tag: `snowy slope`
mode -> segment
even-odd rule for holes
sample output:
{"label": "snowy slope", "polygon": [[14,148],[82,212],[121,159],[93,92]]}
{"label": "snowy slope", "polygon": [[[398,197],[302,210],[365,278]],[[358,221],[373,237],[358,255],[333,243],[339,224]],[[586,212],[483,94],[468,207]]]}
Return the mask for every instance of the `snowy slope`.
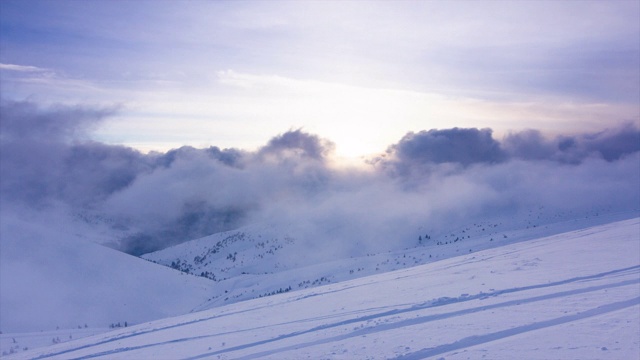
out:
{"label": "snowy slope", "polygon": [[66,343],[20,353],[6,359],[58,359],[117,358],[245,359],[262,358],[285,359],[321,358],[364,359],[411,359],[434,358],[459,359],[568,359],[632,359],[640,357],[640,219],[636,218],[524,242],[515,243],[414,267],[298,291],[238,303],[173,318],[168,318]]}
{"label": "snowy slope", "polygon": [[76,233],[77,227],[72,230],[50,224],[30,222],[7,215],[2,217],[1,228],[2,237],[0,259],[0,331],[5,332],[26,332],[54,330],[58,327],[67,329],[87,326],[93,328],[108,328],[111,323],[137,323],[187,313],[208,297],[214,284],[207,279],[191,276],[114,250],[94,243],[81,234]]}
{"label": "snowy slope", "polygon": [[389,241],[389,250],[373,253],[368,252],[367,248],[351,250],[350,252],[321,250],[316,244],[324,244],[331,233],[314,234],[312,239],[304,238],[310,234],[297,235],[294,229],[278,228],[268,225],[255,224],[237,230],[220,233],[187,242],[143,256],[143,258],[192,274],[205,277],[216,281],[216,285],[206,302],[196,308],[201,310],[260,297],[348,280],[428,263],[485,249],[537,238],[604,223],[638,216],[638,212],[616,212],[594,211],[578,218],[573,214],[548,214],[540,208],[520,216],[505,218],[477,220],[461,226],[453,226],[443,229],[417,229],[413,240],[399,243],[413,245],[408,247],[393,246],[393,241]]}
{"label": "snowy slope", "polygon": [[0,357],[36,348],[48,346],[53,344],[66,342],[98,334],[104,333],[113,329],[110,327],[85,327],[81,325],[74,328],[63,328],[54,330],[30,332],[12,333],[4,333],[0,334]]}

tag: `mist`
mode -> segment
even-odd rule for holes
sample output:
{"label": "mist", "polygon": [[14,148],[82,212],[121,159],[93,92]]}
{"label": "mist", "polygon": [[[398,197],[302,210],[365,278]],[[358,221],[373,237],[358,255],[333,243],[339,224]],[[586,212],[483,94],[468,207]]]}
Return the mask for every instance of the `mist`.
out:
{"label": "mist", "polygon": [[[298,239],[302,247],[312,250],[319,256],[356,255],[414,245],[418,233],[461,226],[476,219],[499,218],[542,207],[549,213],[571,212],[578,214],[598,209],[613,211],[637,210],[640,200],[640,129],[630,122],[551,137],[535,129],[511,132],[501,139],[494,138],[492,130],[471,128],[429,129],[408,133],[395,143],[366,159],[358,166],[336,166],[333,142],[295,128],[275,135],[268,143],[256,150],[182,147],[163,153],[143,153],[126,147],[91,141],[91,131],[117,113],[118,107],[102,108],[86,106],[42,106],[30,101],[2,101],[0,136],[0,213],[2,217],[56,218],[60,226],[97,229],[95,233],[83,230],[85,238],[134,255],[139,255],[217,232],[234,229],[253,223],[265,223],[283,227]],[[2,242],[14,235],[3,227]]]}

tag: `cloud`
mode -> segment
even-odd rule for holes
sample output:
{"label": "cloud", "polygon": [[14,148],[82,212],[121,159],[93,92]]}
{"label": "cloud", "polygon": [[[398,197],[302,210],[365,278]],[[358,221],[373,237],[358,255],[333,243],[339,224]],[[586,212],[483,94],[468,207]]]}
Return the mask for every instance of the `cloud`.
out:
{"label": "cloud", "polygon": [[565,163],[578,164],[590,157],[598,157],[608,161],[615,161],[627,155],[640,151],[640,129],[631,123],[627,123],[620,126],[593,133],[574,135],[562,135],[552,139],[547,139],[538,130],[529,130],[508,134],[503,141],[503,145],[508,154],[515,158],[526,160],[550,160]]}
{"label": "cloud", "polygon": [[3,101],[0,108],[2,119],[0,123],[0,162],[3,174],[0,186],[2,199],[40,205],[53,201],[61,201],[75,206],[91,204],[128,185],[138,173],[148,166],[144,160],[144,156],[132,149],[87,141],[81,142],[90,130],[96,127],[108,116],[114,113],[113,109],[95,109],[87,107],[77,107],[57,106],[46,109],[42,109],[32,102],[15,102]]}
{"label": "cloud", "polygon": [[242,162],[245,155],[243,151],[236,149],[221,149],[215,146],[204,149],[197,149],[190,146],[184,146],[177,149],[172,149],[163,154],[159,154],[156,163],[163,166],[168,167],[175,161],[182,158],[187,158],[194,156],[204,151],[211,159],[214,159],[228,166],[237,167],[242,166]]}
{"label": "cloud", "polygon": [[49,205],[53,202],[61,202],[81,208],[97,203],[116,192],[128,186],[141,172],[147,171],[152,167],[142,154],[129,148],[92,143],[69,145],[58,143],[13,142],[0,144],[0,162],[2,166],[3,178],[0,183],[1,197],[4,201],[15,201],[33,205]]}
{"label": "cloud", "polygon": [[332,142],[321,139],[317,136],[306,133],[300,129],[296,130],[291,130],[283,134],[281,134],[271,139],[266,146],[262,147],[259,151],[259,155],[264,156],[274,155],[278,157],[284,157],[291,156],[308,158],[316,160],[322,160],[328,156],[333,150],[335,146]]}
{"label": "cloud", "polygon": [[50,70],[34,66],[23,65],[9,64],[0,63],[0,70],[4,70],[20,72],[49,72]]}
{"label": "cloud", "polygon": [[298,252],[309,248],[316,258],[357,254],[409,246],[415,240],[413,235],[418,228],[440,230],[463,225],[474,219],[508,216],[542,206],[550,213],[565,212],[582,213],[599,207],[623,211],[636,208],[640,198],[640,168],[637,126],[628,124],[597,132],[549,137],[536,130],[511,133],[501,141],[494,139],[491,129],[459,128],[410,132],[388,148],[384,155],[359,167],[335,167],[331,160],[334,144],[330,141],[298,129],[278,134],[256,151],[213,147],[200,149],[186,146],[163,153],[143,154],[132,149],[87,140],[88,132],[113,113],[111,109],[83,107],[42,107],[30,102],[2,102],[0,199],[3,213],[15,211],[64,212],[72,225],[77,221],[100,225],[102,241],[124,251],[137,255],[210,234],[258,222],[285,227],[299,239]]}
{"label": "cloud", "polygon": [[492,138],[492,129],[460,128],[434,130],[407,133],[398,143],[391,146],[387,149],[387,159],[381,159],[380,163],[387,168],[391,167],[399,174],[406,175],[422,168],[443,163],[458,164],[464,166],[480,163],[498,163],[506,160],[507,156],[497,141]]}
{"label": "cloud", "polygon": [[308,200],[325,191],[330,184],[333,174],[324,159],[332,147],[330,142],[297,129],[276,136],[266,145],[255,152],[248,152],[235,149],[221,149],[214,147],[199,149],[184,147],[171,151],[157,157],[153,171],[139,175],[133,183],[104,202],[104,210],[109,216],[130,229],[132,234],[121,241],[118,247],[130,253],[140,254],[213,233],[232,229],[252,221],[273,207]]}
{"label": "cloud", "polygon": [[112,115],[117,111],[117,107],[103,108],[97,108],[78,106],[67,106],[61,105],[53,106],[47,109],[42,109],[33,102],[25,101],[14,101],[2,100],[0,105],[2,110],[2,121],[0,125],[0,135],[3,142],[12,141],[26,141],[30,140],[44,142],[54,142],[67,141],[83,137],[91,130],[95,129],[105,118]]}
{"label": "cloud", "polygon": [[488,129],[478,129],[472,128],[468,129],[455,128],[451,129],[422,131],[416,133],[409,133],[402,138],[399,143],[391,147],[391,152],[401,160],[414,161],[424,163],[439,163],[454,162],[466,165],[483,162],[488,163],[495,163],[504,160],[505,156],[498,142],[492,138],[492,131]]}
{"label": "cloud", "polygon": [[612,161],[617,160],[624,156],[635,152],[640,151],[640,129],[629,123],[620,128],[610,129],[594,134],[584,136],[582,140],[587,151],[597,153],[608,161]]}
{"label": "cloud", "polygon": [[552,157],[558,149],[557,148],[558,146],[549,141],[544,138],[540,131],[532,129],[508,134],[503,141],[503,146],[510,155],[514,157],[526,160],[537,160],[548,159]]}
{"label": "cloud", "polygon": [[231,229],[240,225],[246,214],[259,200],[259,186],[253,186],[253,179],[243,175],[244,171],[237,167],[231,166],[210,155],[209,149],[182,148],[170,154],[172,159],[169,163],[162,155],[151,171],[139,174],[129,186],[114,194],[104,201],[101,209],[103,214],[127,230],[127,235],[114,246],[131,253],[138,254],[155,250],[207,234]]}

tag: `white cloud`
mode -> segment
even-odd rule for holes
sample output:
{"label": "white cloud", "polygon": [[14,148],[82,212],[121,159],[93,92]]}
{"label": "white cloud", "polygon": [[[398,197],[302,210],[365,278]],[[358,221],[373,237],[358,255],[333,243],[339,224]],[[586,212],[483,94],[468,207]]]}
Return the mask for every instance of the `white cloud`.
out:
{"label": "white cloud", "polygon": [[14,71],[19,72],[49,72],[50,70],[34,66],[22,65],[10,64],[0,63],[0,70]]}

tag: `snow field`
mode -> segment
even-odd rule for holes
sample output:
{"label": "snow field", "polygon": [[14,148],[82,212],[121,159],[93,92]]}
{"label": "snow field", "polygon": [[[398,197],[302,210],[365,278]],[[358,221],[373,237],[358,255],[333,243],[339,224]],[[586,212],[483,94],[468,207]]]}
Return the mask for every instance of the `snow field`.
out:
{"label": "snow field", "polygon": [[191,276],[88,241],[88,234],[75,234],[74,230],[31,223],[20,219],[3,216],[0,226],[0,231],[3,235],[0,257],[0,330],[6,333],[50,331],[56,329],[73,329],[86,324],[91,328],[108,328],[110,324],[127,321],[131,324],[187,313],[203,302],[213,290],[215,284],[204,278]]}
{"label": "snow field", "polygon": [[[575,218],[568,217],[575,214],[548,214],[542,209],[506,219],[488,219],[471,222],[464,226],[440,231],[429,231],[431,239],[426,239],[424,228],[416,234],[413,247],[373,253],[344,254],[337,250],[327,258],[316,254],[306,246],[310,239],[301,239],[287,234],[288,229],[277,229],[272,226],[256,224],[237,230],[217,234],[194,240],[143,256],[143,258],[196,275],[204,274],[216,282],[214,291],[196,310],[204,310],[237,302],[280,293],[344,281],[434,262],[487,249],[621,220],[638,216],[638,211],[602,213],[594,210],[586,216]],[[314,244],[323,244],[330,234],[315,234]],[[423,241],[418,243],[419,236]]]}
{"label": "snow field", "polygon": [[20,353],[6,359],[86,359],[93,358],[126,359],[154,358],[165,359],[250,359],[261,358],[284,359],[421,359],[425,358],[466,359],[537,359],[631,359],[640,357],[640,220],[638,218],[499,247],[415,267],[233,304],[213,309],[124,328],[107,333]]}

